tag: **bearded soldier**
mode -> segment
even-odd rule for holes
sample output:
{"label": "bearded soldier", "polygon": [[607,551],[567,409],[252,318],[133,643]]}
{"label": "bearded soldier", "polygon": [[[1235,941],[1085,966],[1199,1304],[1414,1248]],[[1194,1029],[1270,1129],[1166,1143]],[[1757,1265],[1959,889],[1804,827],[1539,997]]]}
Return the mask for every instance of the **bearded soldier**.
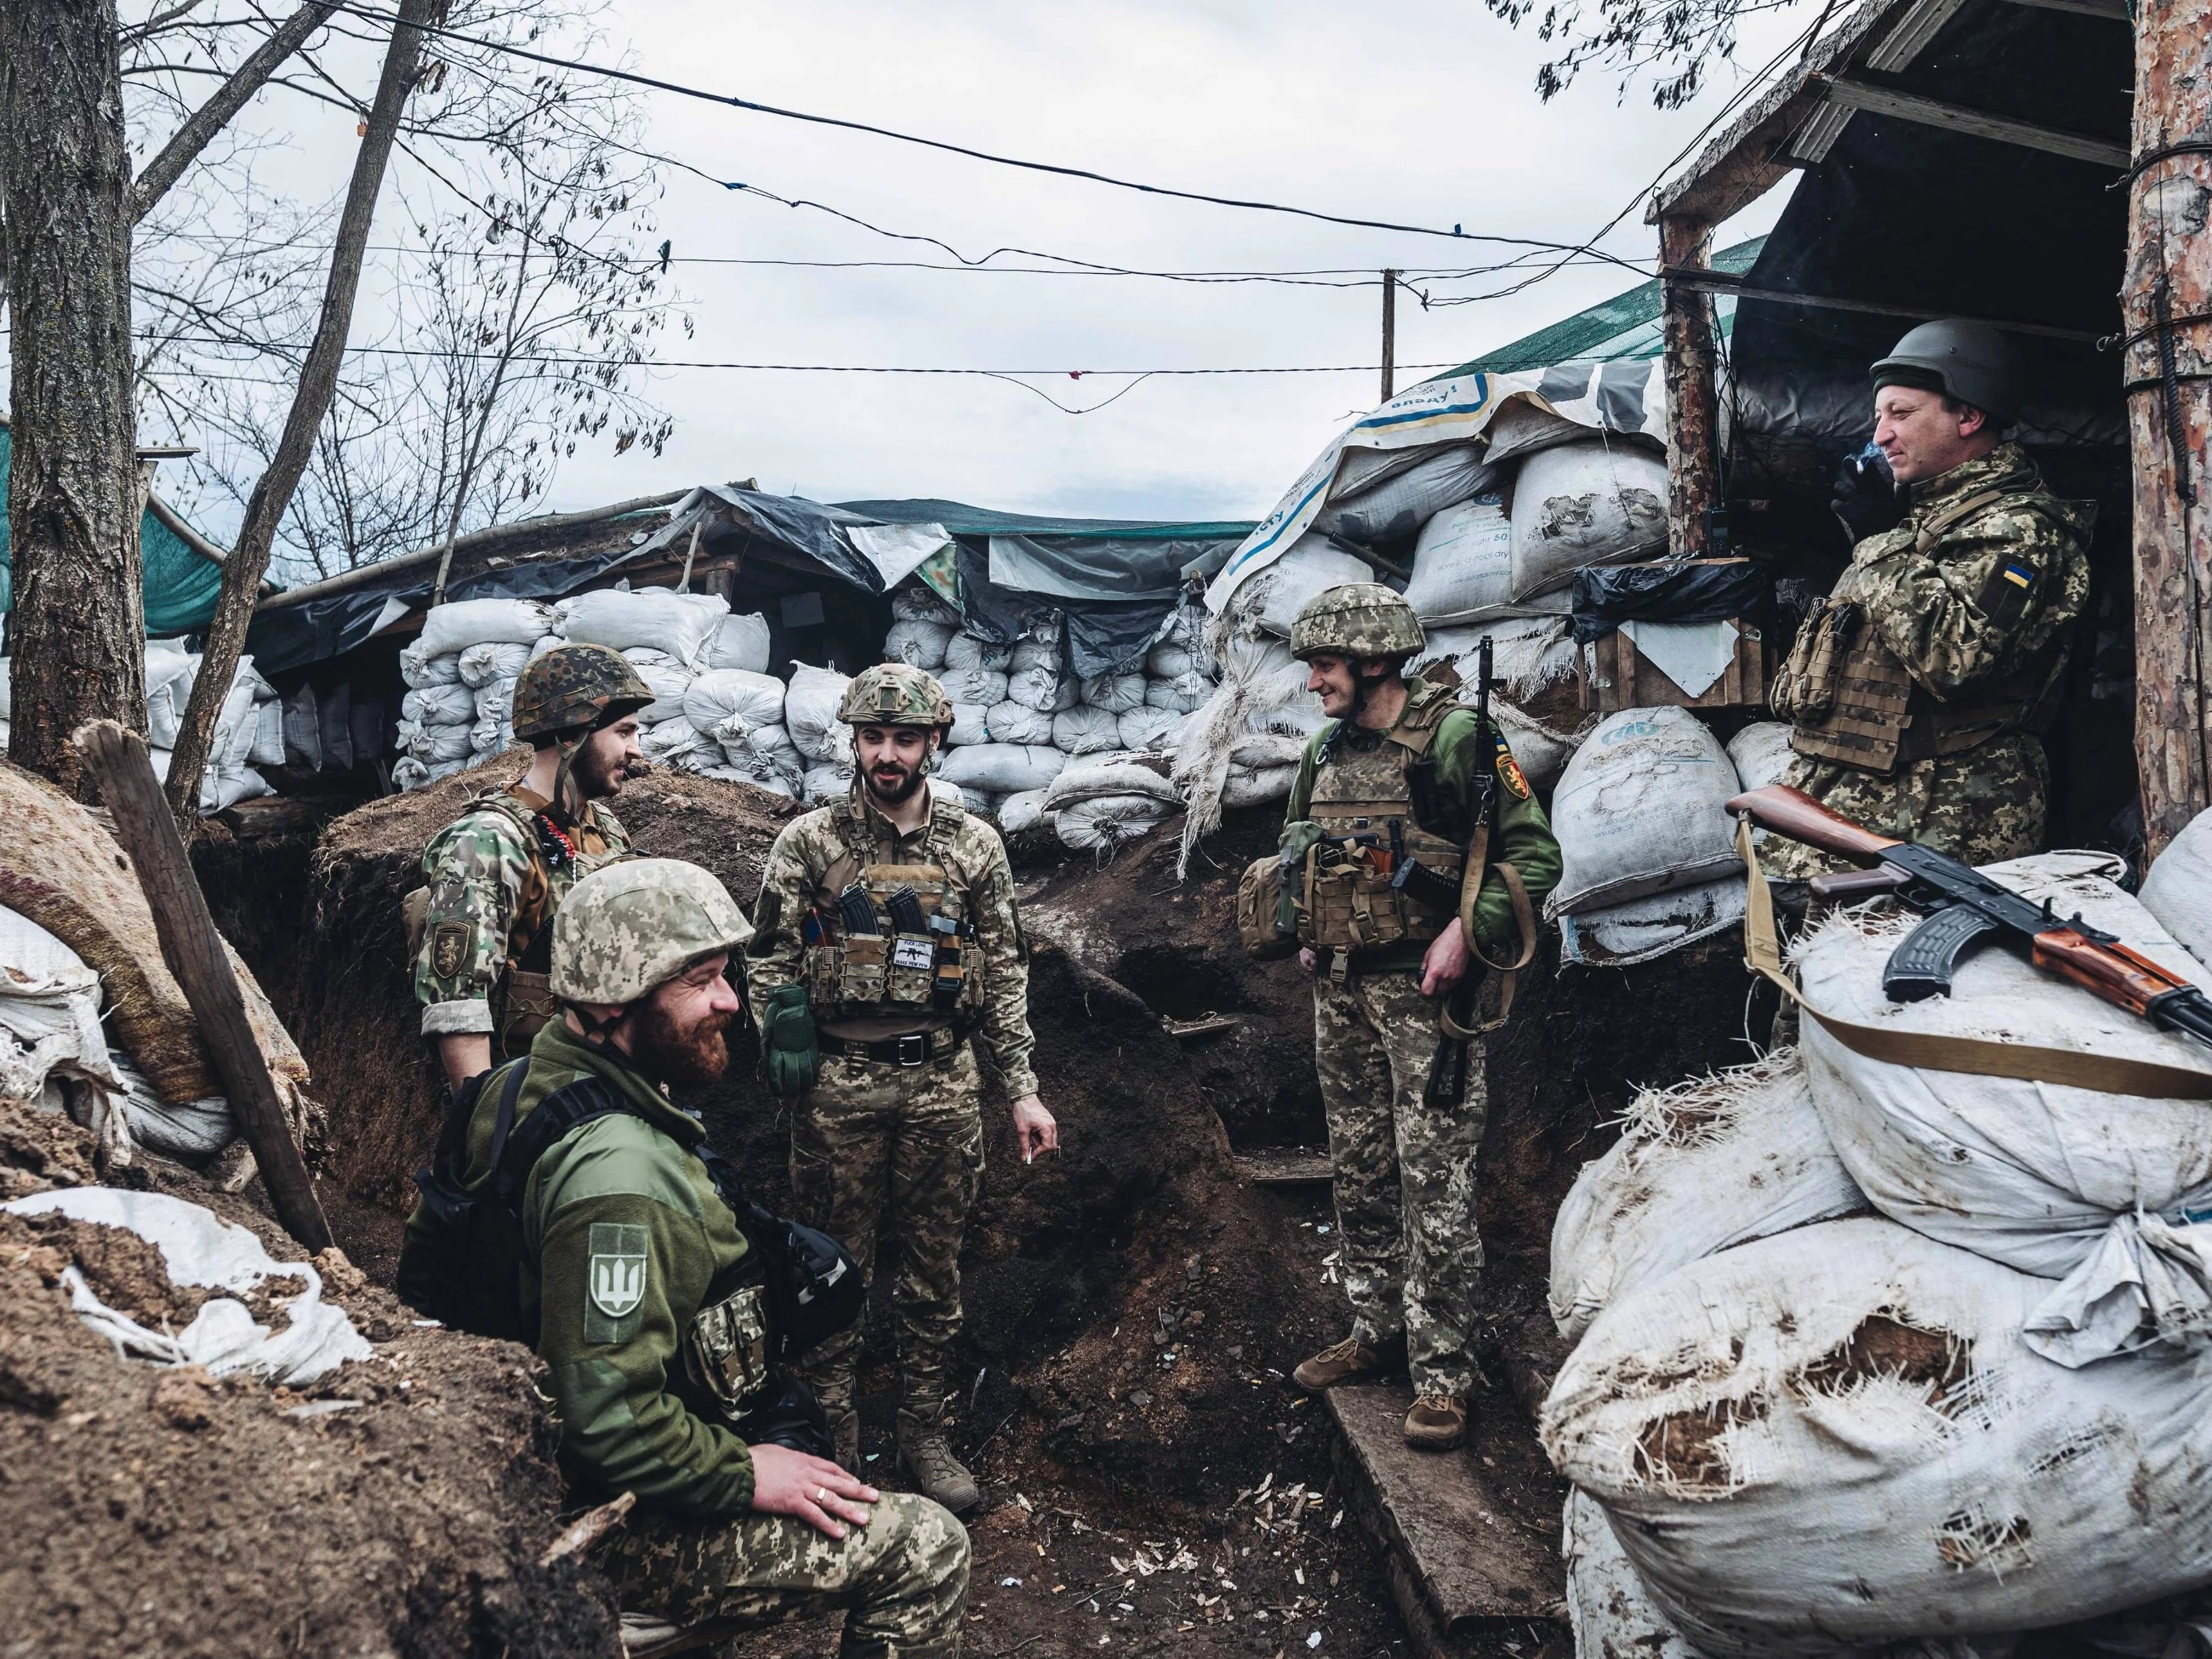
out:
{"label": "bearded soldier", "polygon": [[1559,847],[1504,738],[1457,700],[1452,683],[1405,678],[1404,664],[1426,643],[1414,610],[1389,587],[1364,582],[1332,588],[1309,601],[1295,619],[1291,641],[1329,719],[1309,743],[1292,787],[1285,825],[1285,866],[1297,872],[1301,960],[1315,975],[1316,1051],[1331,1146],[1344,1281],[1353,1318],[1351,1334],[1297,1366],[1293,1380],[1315,1390],[1407,1367],[1415,1396],[1403,1432],[1413,1448],[1444,1451],[1462,1443],[1476,1369],[1471,1348],[1482,1250],[1475,1218],[1476,1158],[1487,1114],[1481,1055],[1457,1048],[1456,1075],[1446,1083],[1439,1012],[1476,963],[1514,967],[1534,947],[1534,910],[1559,879]]}
{"label": "bearded soldier", "polygon": [[512,786],[480,798],[429,843],[422,861],[428,885],[410,898],[421,912],[409,916],[410,933],[418,933],[415,977],[423,1036],[436,1042],[447,1079],[455,1087],[501,1059],[519,1056],[554,1011],[547,981],[554,915],[570,888],[584,875],[629,853],[629,839],[604,801],[618,791],[624,770],[641,763],[637,714],[654,696],[625,658],[602,646],[569,644],[530,661],[517,681],[512,705],[514,734],[536,748],[532,765]]}
{"label": "bearded soldier", "polygon": [[[2045,487],[2034,461],[2000,434],[2019,411],[2021,374],[2016,355],[2001,333],[1983,324],[1945,320],[1913,328],[1874,369],[1875,442],[1883,461],[1847,476],[1836,505],[1856,543],[1849,568],[1803,626],[1771,693],[1775,713],[1792,721],[1795,758],[1784,781],[1879,833],[1920,842],[1972,865],[2027,855],[2043,845],[2049,772],[2041,741],[2090,583],[2087,551],[2094,503],[2059,500]],[[1839,866],[1816,849],[1778,837],[1767,841],[1761,862],[1771,876],[1798,882]]]}
{"label": "bearded soldier", "polygon": [[[995,830],[927,785],[930,766],[955,717],[946,693],[931,675],[900,663],[867,668],[848,685],[838,716],[853,728],[857,770],[849,796],[788,823],[769,855],[745,968],[771,1089],[794,1100],[790,1176],[800,1217],[838,1239],[872,1276],[879,1222],[893,1217],[899,1253],[892,1285],[902,1393],[896,1427],[900,1455],[921,1490],[957,1513],[977,1502],[978,1487],[945,1437],[960,1316],[958,1249],[983,1168],[979,1073],[968,1039],[977,1036],[1011,1100],[1016,1141],[1025,1161],[1057,1146],[1056,1123],[1038,1098],[1026,1009],[1027,957],[1007,856]],[[823,1343],[809,1367],[846,1468],[856,1466],[860,1435],[854,1396],[858,1329]]]}

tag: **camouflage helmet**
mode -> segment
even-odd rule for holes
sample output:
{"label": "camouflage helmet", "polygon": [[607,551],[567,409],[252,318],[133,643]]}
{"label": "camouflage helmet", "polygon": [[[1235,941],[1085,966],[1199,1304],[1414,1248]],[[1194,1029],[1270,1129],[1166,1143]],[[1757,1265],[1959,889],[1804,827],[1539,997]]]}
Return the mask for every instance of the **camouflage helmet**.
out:
{"label": "camouflage helmet", "polygon": [[926,726],[951,729],[955,720],[953,705],[940,683],[924,670],[896,661],[866,668],[849,682],[838,710],[838,719],[848,725]]}
{"label": "camouflage helmet", "polygon": [[1406,656],[1421,652],[1427,641],[1413,608],[1398,593],[1380,583],[1352,583],[1328,588],[1308,601],[1297,614],[1291,633],[1291,654],[1303,660],[1321,653],[1334,653],[1355,659]]}
{"label": "camouflage helmet", "polygon": [[737,950],[753,936],[753,928],[717,878],[695,864],[668,859],[630,859],[608,865],[579,879],[555,913],[550,976],[551,994],[563,1002],[624,1005],[638,1000],[707,956]]}
{"label": "camouflage helmet", "polygon": [[656,696],[626,659],[608,647],[589,644],[571,644],[556,647],[529,661],[518,678],[512,700],[512,726],[517,739],[536,743],[567,729],[599,727],[647,706]]}

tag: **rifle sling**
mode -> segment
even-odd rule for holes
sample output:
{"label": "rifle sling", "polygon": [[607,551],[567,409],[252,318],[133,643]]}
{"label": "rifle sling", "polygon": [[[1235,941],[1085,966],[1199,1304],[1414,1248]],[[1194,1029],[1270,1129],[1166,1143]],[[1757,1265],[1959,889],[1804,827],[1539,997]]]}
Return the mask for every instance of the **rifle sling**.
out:
{"label": "rifle sling", "polygon": [[1464,1027],[1452,1017],[1449,996],[1438,1002],[1438,1024],[1446,1038],[1462,1042],[1503,1026],[1510,1016],[1518,975],[1534,958],[1540,937],[1533,909],[1522,878],[1512,863],[1502,860],[1494,866],[1509,895],[1521,943],[1520,953],[1511,963],[1493,963],[1481,951],[1474,920],[1487,863],[1490,826],[1487,817],[1478,826],[1468,848],[1462,872],[1459,915],[1468,948],[1479,963],[1501,977],[1498,1015],[1490,1021]]}
{"label": "rifle sling", "polygon": [[1775,926],[1771,890],[1752,844],[1750,815],[1740,817],[1736,848],[1747,867],[1746,968],[1771,982],[1841,1044],[1869,1060],[1910,1067],[2008,1078],[2149,1098],[2194,1100],[2212,1099],[2212,1073],[2123,1057],[1865,1024],[1821,1012],[1806,1000],[1784,969]]}

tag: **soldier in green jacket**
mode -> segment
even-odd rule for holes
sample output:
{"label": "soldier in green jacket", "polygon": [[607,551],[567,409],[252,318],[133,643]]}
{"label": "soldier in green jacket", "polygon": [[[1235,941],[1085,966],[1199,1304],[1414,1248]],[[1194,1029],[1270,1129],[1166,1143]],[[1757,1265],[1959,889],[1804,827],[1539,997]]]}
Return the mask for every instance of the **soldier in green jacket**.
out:
{"label": "soldier in green jacket", "polygon": [[[519,1121],[581,1077],[611,1085],[624,1109],[583,1121],[542,1153],[522,1190],[523,1301],[561,1428],[560,1461],[578,1495],[594,1502],[630,1491],[640,1506],[603,1556],[624,1609],[626,1650],[633,1656],[688,1649],[711,1634],[843,1609],[845,1659],[957,1655],[968,1566],[968,1540],[957,1520],[925,1497],[877,1492],[828,1459],[778,1443],[748,1443],[742,1431],[768,1384],[769,1302],[745,1279],[749,1242],[699,1155],[704,1128],[669,1090],[714,1082],[727,1067],[726,1024],[743,1007],[727,970],[751,928],[720,884],[705,870],[675,860],[634,860],[597,871],[577,883],[553,921],[550,987],[562,1012],[534,1038],[514,1104]],[[487,1173],[505,1068],[485,1079],[470,1127],[471,1177]]]}
{"label": "soldier in green jacket", "polygon": [[[1301,959],[1314,975],[1317,1065],[1330,1136],[1342,1275],[1353,1317],[1351,1334],[1298,1365],[1294,1380],[1316,1390],[1407,1365],[1416,1398],[1403,1426],[1409,1445],[1441,1451],[1462,1443],[1476,1368],[1471,1347],[1483,1253],[1475,1218],[1476,1156],[1486,1118],[1486,1087],[1478,1050],[1458,1097],[1431,1086],[1442,1006],[1477,963],[1511,966],[1534,942],[1534,915],[1560,873],[1559,845],[1504,738],[1458,701],[1452,686],[1404,677],[1403,665],[1426,643],[1413,609],[1386,586],[1353,583],[1311,599],[1295,619],[1291,643],[1330,719],[1307,744],[1288,804],[1284,845],[1310,842],[1299,898]],[[1468,939],[1461,915],[1468,833],[1488,797],[1491,825]]]}

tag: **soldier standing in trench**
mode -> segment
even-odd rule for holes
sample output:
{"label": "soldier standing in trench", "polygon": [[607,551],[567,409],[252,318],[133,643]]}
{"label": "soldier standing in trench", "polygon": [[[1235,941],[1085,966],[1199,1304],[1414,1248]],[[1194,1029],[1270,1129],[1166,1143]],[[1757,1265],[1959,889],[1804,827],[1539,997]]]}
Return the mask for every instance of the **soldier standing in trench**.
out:
{"label": "soldier standing in trench", "polygon": [[[1389,587],[1364,582],[1331,588],[1307,603],[1294,622],[1291,642],[1329,718],[1307,744],[1287,806],[1284,847],[1307,846],[1299,902],[1301,960],[1315,977],[1316,1056],[1329,1131],[1345,1287],[1353,1316],[1352,1334],[1297,1365],[1293,1380],[1316,1391],[1408,1366],[1415,1399],[1403,1425],[1409,1446],[1445,1451],[1462,1443],[1476,1370],[1471,1347],[1483,1253],[1476,1222],[1476,1158],[1488,1108],[1480,1045],[1462,1054],[1463,1088],[1438,1087],[1440,1006],[1480,960],[1503,966],[1534,941],[1534,912],[1559,877],[1559,845],[1504,738],[1456,700],[1451,686],[1404,677],[1404,664],[1426,644],[1414,610]],[[1462,921],[1462,873],[1486,794],[1493,864],[1480,872],[1470,940]]]}
{"label": "soldier standing in trench", "polygon": [[[896,1229],[899,1257],[892,1287],[902,1391],[896,1424],[899,1455],[923,1492],[957,1514],[977,1502],[980,1490],[945,1437],[960,1316],[958,1249],[983,1169],[979,1073],[968,1038],[979,1036],[1012,1103],[1013,1127],[1024,1160],[1058,1147],[1056,1122],[1038,1097],[1027,1013],[1027,947],[1017,914],[1011,866],[995,830],[927,785],[930,765],[955,717],[949,698],[933,677],[901,663],[867,668],[848,685],[838,717],[853,728],[857,770],[850,795],[787,824],[769,854],[744,968],[771,1090],[794,1101],[790,1174],[799,1218],[838,1238],[872,1279],[878,1226],[888,1212]],[[823,1343],[806,1365],[846,1468],[858,1462],[859,1427],[854,1394],[860,1332],[857,1327]]]}

